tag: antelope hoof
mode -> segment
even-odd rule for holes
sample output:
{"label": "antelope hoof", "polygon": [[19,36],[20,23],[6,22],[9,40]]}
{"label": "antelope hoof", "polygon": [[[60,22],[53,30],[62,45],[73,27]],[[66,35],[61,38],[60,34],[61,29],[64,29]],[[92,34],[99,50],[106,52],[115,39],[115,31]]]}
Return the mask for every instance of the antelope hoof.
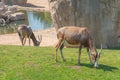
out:
{"label": "antelope hoof", "polygon": [[94,66],[94,68],[98,68],[98,66]]}
{"label": "antelope hoof", "polygon": [[94,63],[90,62],[91,65],[94,65],[92,64]]}
{"label": "antelope hoof", "polygon": [[66,59],[63,59],[64,62],[66,62]]}
{"label": "antelope hoof", "polygon": [[59,60],[55,59],[56,62],[59,62],[57,61]]}
{"label": "antelope hoof", "polygon": [[94,68],[98,68],[99,66],[98,65],[94,65]]}
{"label": "antelope hoof", "polygon": [[78,63],[78,67],[79,66],[82,64]]}

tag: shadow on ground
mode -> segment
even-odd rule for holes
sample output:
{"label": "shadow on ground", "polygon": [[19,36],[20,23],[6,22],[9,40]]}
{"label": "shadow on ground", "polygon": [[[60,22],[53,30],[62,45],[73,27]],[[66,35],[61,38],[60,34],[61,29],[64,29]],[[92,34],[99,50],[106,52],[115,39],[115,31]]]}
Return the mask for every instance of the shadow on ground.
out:
{"label": "shadow on ground", "polygon": [[[99,67],[96,69],[102,69],[104,71],[111,71],[118,70],[118,68],[116,67],[111,66],[102,64],[99,64]],[[83,63],[82,62],[81,66],[85,66],[91,68],[93,68],[94,65]]]}

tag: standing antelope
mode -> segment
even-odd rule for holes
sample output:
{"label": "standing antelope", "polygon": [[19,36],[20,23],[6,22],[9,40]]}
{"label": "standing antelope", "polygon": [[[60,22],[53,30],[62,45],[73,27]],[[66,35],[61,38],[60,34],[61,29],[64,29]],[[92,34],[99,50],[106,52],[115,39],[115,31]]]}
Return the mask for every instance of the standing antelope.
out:
{"label": "standing antelope", "polygon": [[29,26],[23,25],[19,25],[18,28],[18,34],[20,38],[22,44],[24,47],[25,41],[26,43],[26,38],[28,38],[29,40],[29,45],[30,47],[30,37],[32,39],[34,46],[39,46],[41,42],[42,38],[42,36],[40,37],[38,36],[39,41],[36,40],[34,33],[33,33],[31,28]]}
{"label": "standing antelope", "polygon": [[[58,61],[57,56],[58,48],[60,48],[61,58],[62,56],[63,61],[66,61],[63,54],[62,50],[64,46],[64,43],[67,43],[73,45],[79,45],[79,49],[78,60],[78,65],[80,65],[80,59],[81,51],[82,47],[86,47],[87,49],[87,50],[89,57],[91,63],[94,62],[94,67],[98,67],[98,60],[100,56],[100,54],[102,50],[102,44],[101,46],[101,50],[97,53],[94,43],[94,42],[87,28],[83,28],[72,26],[65,26],[67,27],[63,27],[59,29],[58,29],[57,33],[57,37],[59,41],[58,42],[56,46],[56,61]],[[90,50],[92,54],[92,60],[91,62],[90,54]]]}

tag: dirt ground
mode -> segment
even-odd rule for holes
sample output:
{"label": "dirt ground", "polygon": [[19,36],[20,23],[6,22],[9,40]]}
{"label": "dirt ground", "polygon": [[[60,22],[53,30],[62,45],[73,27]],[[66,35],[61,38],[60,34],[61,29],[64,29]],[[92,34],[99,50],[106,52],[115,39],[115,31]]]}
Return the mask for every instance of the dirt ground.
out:
{"label": "dirt ground", "polygon": [[[54,47],[56,45],[57,41],[55,28],[50,28],[52,29],[48,29],[39,31],[34,31],[34,33],[38,41],[38,37],[36,36],[41,35],[42,35],[42,41],[40,45],[41,46],[53,46]],[[14,34],[8,34],[0,35],[0,45],[21,45],[21,42],[17,33],[12,33]],[[28,38],[26,41],[26,44],[24,45],[29,46],[28,43]],[[31,39],[31,46],[33,46],[32,41]]]}
{"label": "dirt ground", "polygon": [[[42,30],[40,31],[36,31],[34,32],[37,39],[38,39],[37,36],[38,35],[42,35],[42,41],[40,45],[41,46],[53,46],[54,47],[56,45],[57,41],[55,28],[51,28],[51,29]],[[14,34],[8,34],[0,35],[0,45],[21,45],[21,43],[19,37],[17,33],[12,33]],[[36,6],[42,6],[40,7],[39,8],[43,7],[41,8],[43,8],[47,10],[49,10],[48,0],[28,0],[27,3],[32,4]],[[28,39],[26,42],[26,46],[28,46]],[[31,46],[33,46],[32,41],[31,42]]]}
{"label": "dirt ground", "polygon": [[49,10],[49,7],[48,0],[27,0],[27,3],[32,4],[39,7],[46,9],[44,10]]}

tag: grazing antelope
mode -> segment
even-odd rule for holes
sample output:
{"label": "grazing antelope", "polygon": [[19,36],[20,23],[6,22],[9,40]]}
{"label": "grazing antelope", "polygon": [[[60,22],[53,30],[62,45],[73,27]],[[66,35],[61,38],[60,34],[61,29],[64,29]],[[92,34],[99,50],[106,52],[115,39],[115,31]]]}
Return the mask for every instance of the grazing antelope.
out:
{"label": "grazing antelope", "polygon": [[[61,58],[62,56],[63,61],[66,61],[63,54],[62,50],[64,46],[64,43],[67,43],[73,45],[79,45],[79,49],[78,60],[78,65],[80,65],[80,59],[81,51],[82,47],[86,47],[87,49],[87,50],[89,57],[91,63],[94,62],[94,67],[98,67],[98,60],[100,56],[100,54],[102,50],[102,46],[101,44],[101,48],[99,52],[97,53],[94,43],[94,42],[87,28],[83,28],[72,26],[66,26],[68,27],[63,27],[59,29],[58,29],[57,33],[57,37],[59,41],[58,42],[56,46],[56,61],[58,61],[57,56],[58,48],[60,48]],[[90,54],[90,50],[92,54],[92,60],[91,62]]]}
{"label": "grazing antelope", "polygon": [[23,25],[19,25],[18,28],[18,34],[20,38],[22,44],[24,47],[25,41],[26,43],[26,38],[28,38],[29,40],[29,45],[30,47],[30,37],[32,39],[34,46],[39,46],[41,42],[42,38],[42,36],[40,37],[38,36],[39,41],[36,40],[34,33],[33,33],[31,28],[29,26]]}

